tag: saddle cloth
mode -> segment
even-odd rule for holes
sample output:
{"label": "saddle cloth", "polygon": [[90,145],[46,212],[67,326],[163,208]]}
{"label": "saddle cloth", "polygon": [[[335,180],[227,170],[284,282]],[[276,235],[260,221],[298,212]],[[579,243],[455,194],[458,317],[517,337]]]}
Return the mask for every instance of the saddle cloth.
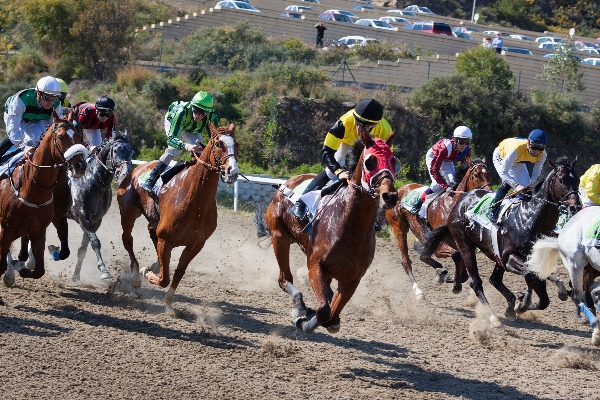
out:
{"label": "saddle cloth", "polygon": [[[489,210],[494,201],[495,195],[495,191],[484,195],[475,205],[475,206],[468,210],[465,214],[469,220],[478,222],[479,224],[487,229],[492,229],[493,225],[487,216]],[[508,199],[504,199],[501,204],[501,209],[498,215],[498,220],[502,219],[501,218],[512,205],[520,201],[520,198],[510,198]]]}
{"label": "saddle cloth", "polygon": [[584,230],[581,242],[582,245],[587,246],[594,247],[600,245],[600,218],[592,223]]}
{"label": "saddle cloth", "polygon": [[[301,199],[306,205],[306,209],[310,219],[312,219],[325,199],[329,199],[332,196],[328,195],[321,197],[321,189],[302,194],[306,188],[312,181],[312,178],[304,181],[294,188],[292,190],[284,184],[280,185],[278,190],[285,195],[286,198],[293,203]],[[324,187],[327,187],[334,182],[330,182]]]}
{"label": "saddle cloth", "polygon": [[[411,211],[414,206],[417,202],[422,194],[427,188],[426,186],[414,189],[409,192],[402,198],[401,202],[401,206],[407,210]],[[427,211],[431,202],[442,192],[435,192],[426,196],[425,200],[419,211],[418,216],[425,219],[427,218]]]}
{"label": "saddle cloth", "polygon": [[0,165],[0,177],[6,176],[9,169],[12,171],[18,164],[22,159],[24,154],[22,149],[20,148],[11,147],[4,155],[1,160],[2,165]]}
{"label": "saddle cloth", "polygon": [[[172,160],[161,174],[156,183],[153,192],[157,196],[164,183],[163,182],[162,176],[166,174],[171,169],[179,166],[184,163],[180,161]],[[143,174],[137,179],[139,184],[146,182],[151,174],[151,169]],[[169,176],[169,180],[170,178],[173,176]]]}

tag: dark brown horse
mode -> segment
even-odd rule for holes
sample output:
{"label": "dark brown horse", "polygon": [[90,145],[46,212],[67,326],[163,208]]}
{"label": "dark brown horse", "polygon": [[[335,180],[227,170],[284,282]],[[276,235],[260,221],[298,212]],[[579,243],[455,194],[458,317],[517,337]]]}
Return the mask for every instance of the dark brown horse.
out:
{"label": "dark brown horse", "polygon": [[74,143],[77,129],[72,123],[73,116],[71,112],[67,120],[59,119],[57,115],[53,114],[53,124],[48,127],[33,155],[25,154],[22,162],[7,172],[8,177],[4,177],[0,182],[0,262],[0,274],[4,274],[4,281],[8,285],[14,284],[14,271],[11,267],[8,275],[3,273],[7,270],[7,255],[13,241],[27,235],[31,241],[32,253],[37,262],[33,271],[28,268],[19,268],[20,277],[38,279],[45,274],[44,257],[44,249],[47,226],[52,222],[55,206],[54,191],[60,171],[69,168],[73,176],[78,177],[84,174],[86,167],[85,158],[87,151],[83,146]]}
{"label": "dark brown horse", "polygon": [[[269,232],[259,232],[259,236],[270,234],[276,258],[280,269],[279,286],[291,296],[294,302],[292,313],[296,326],[307,333],[312,333],[319,326],[323,326],[333,333],[338,331],[340,326],[340,313],[353,294],[373,259],[375,250],[375,224],[378,204],[385,210],[393,207],[397,201],[397,194],[394,187],[393,156],[389,148],[394,138],[393,133],[385,143],[379,139],[373,139],[363,130],[361,136],[362,143],[355,144],[353,151],[355,169],[347,187],[340,190],[330,197],[323,199],[324,206],[318,211],[318,217],[312,222],[311,235],[304,231],[299,221],[288,211],[293,203],[278,191],[266,211],[266,226]],[[300,292],[294,286],[289,261],[290,247],[293,242],[298,243],[307,256],[308,275],[317,301],[316,315],[308,314]],[[288,180],[285,186],[292,189],[313,175],[299,175]],[[333,296],[330,287],[333,278],[338,281],[338,288]],[[373,179],[366,178],[365,174],[377,173]]]}
{"label": "dark brown horse", "polygon": [[[185,169],[162,186],[155,204],[155,197],[144,190],[138,182],[139,177],[153,168],[155,163],[149,163],[135,169],[131,175],[125,178],[119,187],[117,197],[120,209],[123,232],[122,239],[125,248],[129,253],[133,275],[132,284],[134,288],[141,286],[140,272],[151,283],[164,288],[170,284],[169,268],[172,248],[180,246],[185,246],[174,274],[170,288],[164,299],[167,311],[171,311],[174,293],[188,265],[200,251],[217,226],[217,210],[215,198],[219,176],[225,183],[234,183],[238,177],[237,160],[237,144],[234,134],[235,126],[231,124],[224,127],[217,128],[210,124],[211,138],[198,159],[187,164]],[[132,231],[136,219],[142,214],[147,218],[150,236],[157,252],[160,269],[158,276],[147,267],[140,269],[134,253]]]}
{"label": "dark brown horse", "polygon": [[[488,310],[492,327],[501,323],[493,313],[483,292],[482,282],[478,270],[476,256],[477,248],[496,264],[489,282],[504,296],[508,304],[505,314],[508,319],[515,319],[517,314],[533,309],[545,309],[549,304],[545,280],[541,280],[525,266],[525,261],[532,249],[534,243],[541,235],[550,236],[555,228],[561,207],[568,206],[570,216],[579,202],[578,193],[579,180],[573,166],[575,162],[569,163],[565,156],[554,162],[549,160],[552,169],[528,202],[521,201],[514,204],[506,211],[498,230],[488,229],[477,220],[470,216],[469,211],[489,192],[482,190],[472,191],[462,196],[450,213],[447,223],[435,229],[426,235],[426,241],[420,246],[421,254],[431,255],[443,240],[450,243],[460,251],[470,278],[470,285],[481,302]],[[505,270],[524,276],[527,286],[527,292],[517,305],[515,295],[502,282]],[[532,290],[539,296],[539,303],[532,303]]]}
{"label": "dark brown horse", "polygon": [[[419,241],[423,241],[425,237],[426,224],[431,228],[436,228],[446,223],[450,212],[453,207],[465,192],[475,189],[491,188],[491,174],[484,161],[476,159],[469,163],[464,163],[457,173],[456,178],[457,183],[452,187],[452,191],[443,193],[434,199],[430,204],[427,211],[427,220],[413,214],[402,205],[400,201],[394,208],[386,211],[386,217],[398,242],[401,255],[401,263],[412,284],[413,291],[418,299],[425,298],[413,275],[407,240],[409,229]],[[454,283],[452,291],[459,294],[462,289],[462,284],[468,277],[463,265],[460,253],[446,244],[442,244],[436,251],[436,257],[443,258],[452,257],[456,267],[455,281],[443,268],[441,264],[429,256],[420,259],[435,269],[439,283],[445,282]],[[424,186],[419,184],[409,184],[398,188],[398,195],[400,200],[411,191]]]}

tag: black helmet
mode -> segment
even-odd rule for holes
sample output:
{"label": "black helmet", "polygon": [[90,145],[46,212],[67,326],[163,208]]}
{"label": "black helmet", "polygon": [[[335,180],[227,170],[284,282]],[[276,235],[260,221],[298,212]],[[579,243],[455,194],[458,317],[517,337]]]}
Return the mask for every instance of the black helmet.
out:
{"label": "black helmet", "polygon": [[97,100],[95,104],[96,108],[99,109],[109,109],[114,111],[115,103],[110,97],[106,96],[102,96],[97,99]]}
{"label": "black helmet", "polygon": [[373,99],[366,99],[360,101],[356,106],[354,110],[353,115],[356,121],[363,124],[376,124],[382,119],[383,115],[383,108],[380,103]]}

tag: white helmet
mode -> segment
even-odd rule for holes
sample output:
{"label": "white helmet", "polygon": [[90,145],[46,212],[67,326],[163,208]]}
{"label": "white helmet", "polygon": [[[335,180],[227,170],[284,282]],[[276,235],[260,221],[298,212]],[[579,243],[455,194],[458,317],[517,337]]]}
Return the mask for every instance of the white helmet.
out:
{"label": "white helmet", "polygon": [[45,76],[38,81],[36,85],[35,89],[40,92],[58,96],[61,94],[60,84],[56,78],[49,76]]}
{"label": "white helmet", "polygon": [[468,127],[464,126],[458,126],[454,131],[453,137],[458,138],[472,139],[472,133],[470,129]]}

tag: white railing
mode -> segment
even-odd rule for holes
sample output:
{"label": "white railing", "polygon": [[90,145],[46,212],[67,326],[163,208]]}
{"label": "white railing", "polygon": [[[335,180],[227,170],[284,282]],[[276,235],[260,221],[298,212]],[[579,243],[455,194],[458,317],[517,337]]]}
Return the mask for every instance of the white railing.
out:
{"label": "white railing", "polygon": [[[246,178],[250,181],[261,183],[281,184],[287,181],[284,179],[271,178],[259,177],[255,177],[251,176]],[[237,212],[238,206],[239,188],[238,179],[234,184],[234,203],[233,207],[235,212]],[[132,160],[132,164],[140,165],[146,163],[146,161]]]}

